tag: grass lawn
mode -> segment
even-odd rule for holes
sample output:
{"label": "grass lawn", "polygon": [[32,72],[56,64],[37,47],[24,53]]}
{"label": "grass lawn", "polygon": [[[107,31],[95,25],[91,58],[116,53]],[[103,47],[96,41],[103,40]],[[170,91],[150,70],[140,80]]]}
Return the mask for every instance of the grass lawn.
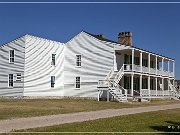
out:
{"label": "grass lawn", "polygon": [[[128,115],[126,116],[121,116],[96,120],[83,122],[54,126],[38,128],[25,130],[20,130],[23,132],[180,132],[180,129],[178,129],[178,125],[180,128],[180,109],[171,109],[173,110],[169,110],[161,111],[144,113]],[[175,129],[169,128],[167,127],[170,126],[175,126]],[[147,134],[149,133],[145,133],[143,134]]]}
{"label": "grass lawn", "polygon": [[168,100],[158,100],[147,103],[132,102],[126,103],[111,102],[101,101],[99,102],[95,100],[87,99],[72,99],[68,98],[60,99],[2,99],[1,97],[0,102],[0,120],[5,119],[9,119],[23,117],[39,116],[66,113],[79,112],[86,111],[90,111],[115,108],[113,109],[121,108],[136,107],[143,106],[158,105],[167,104],[180,103],[180,101]]}

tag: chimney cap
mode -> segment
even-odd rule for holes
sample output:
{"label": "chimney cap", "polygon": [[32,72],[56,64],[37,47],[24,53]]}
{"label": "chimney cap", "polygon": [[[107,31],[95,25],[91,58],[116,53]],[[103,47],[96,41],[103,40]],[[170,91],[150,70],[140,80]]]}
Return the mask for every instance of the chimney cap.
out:
{"label": "chimney cap", "polygon": [[132,36],[132,32],[119,32],[118,36],[121,36],[126,37],[124,36],[128,37],[126,36]]}

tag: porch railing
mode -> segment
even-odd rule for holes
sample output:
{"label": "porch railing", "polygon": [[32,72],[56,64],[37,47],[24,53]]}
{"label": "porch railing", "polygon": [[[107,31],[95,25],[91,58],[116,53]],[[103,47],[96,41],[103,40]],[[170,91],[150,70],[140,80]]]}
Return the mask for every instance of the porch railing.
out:
{"label": "porch railing", "polygon": [[134,63],[133,68],[132,70],[132,64],[123,64],[124,69],[123,67],[124,71],[135,71],[140,72],[153,74],[165,76],[174,77],[174,73],[172,72],[164,71],[157,69],[157,73],[156,74],[156,69],[154,68],[150,68],[150,69],[149,71],[149,67],[142,66],[142,70],[141,71],[141,66],[139,65],[135,65]]}

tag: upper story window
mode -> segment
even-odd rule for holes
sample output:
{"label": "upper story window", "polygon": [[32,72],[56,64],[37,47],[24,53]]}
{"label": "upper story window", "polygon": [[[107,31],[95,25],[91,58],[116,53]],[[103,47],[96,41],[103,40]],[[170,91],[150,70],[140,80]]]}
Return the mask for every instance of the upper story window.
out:
{"label": "upper story window", "polygon": [[142,59],[142,66],[148,67],[148,60],[146,59]]}
{"label": "upper story window", "polygon": [[76,77],[76,82],[75,86],[76,88],[80,88],[80,77]]}
{"label": "upper story window", "polygon": [[14,79],[13,78],[13,74],[9,74],[9,80],[8,81],[9,87],[13,87],[13,83]]}
{"label": "upper story window", "polygon": [[14,50],[10,50],[9,55],[9,61],[10,63],[14,63]]}
{"label": "upper story window", "polygon": [[81,55],[76,55],[76,65],[77,67],[81,67]]}
{"label": "upper story window", "polygon": [[51,76],[51,88],[54,88],[55,82],[55,76]]}
{"label": "upper story window", "polygon": [[52,54],[52,60],[51,65],[55,65],[56,61],[56,56],[55,58],[56,54]]}
{"label": "upper story window", "polygon": [[136,65],[140,65],[140,58],[138,57],[134,57],[134,64]]}

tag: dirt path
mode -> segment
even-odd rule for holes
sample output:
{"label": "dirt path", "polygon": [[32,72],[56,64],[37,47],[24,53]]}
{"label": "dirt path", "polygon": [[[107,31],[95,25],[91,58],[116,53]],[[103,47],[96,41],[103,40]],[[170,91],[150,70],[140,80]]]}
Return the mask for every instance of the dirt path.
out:
{"label": "dirt path", "polygon": [[116,116],[126,115],[131,114],[135,114],[139,113],[155,111],[171,109],[180,108],[180,104],[172,104],[170,105],[152,106],[144,107],[132,108],[114,109],[101,110],[99,111],[81,112],[68,114],[64,114],[52,115],[38,117],[22,118],[15,119],[9,120],[1,120],[0,123],[0,132],[9,132],[13,130],[13,129],[17,130],[24,129],[42,127],[47,126],[58,125],[67,123],[80,122],[102,118],[106,118]]}

